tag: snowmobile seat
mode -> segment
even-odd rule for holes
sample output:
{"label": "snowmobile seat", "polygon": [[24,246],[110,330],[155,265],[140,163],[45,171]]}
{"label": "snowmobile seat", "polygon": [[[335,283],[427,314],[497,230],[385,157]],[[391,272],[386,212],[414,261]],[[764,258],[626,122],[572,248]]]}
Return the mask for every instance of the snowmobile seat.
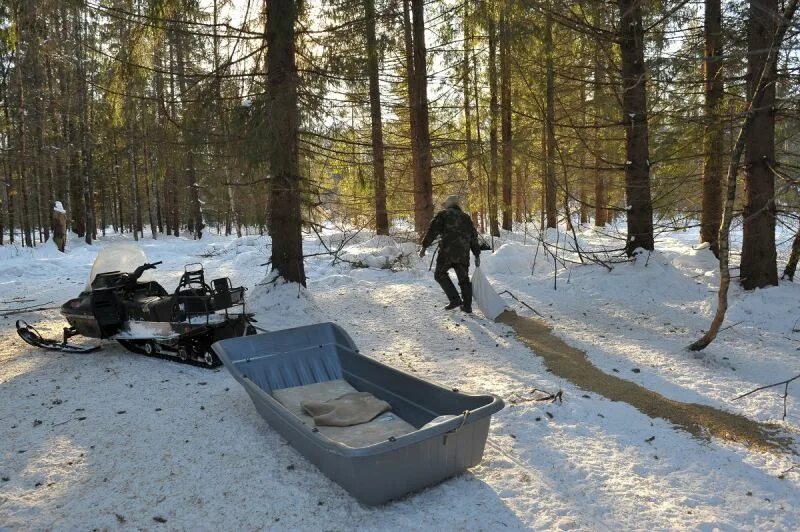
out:
{"label": "snowmobile seat", "polygon": [[205,290],[195,289],[191,289],[182,290],[176,293],[175,296],[179,305],[182,305],[187,319],[189,319],[209,314],[214,312],[213,300],[211,296],[207,294]]}
{"label": "snowmobile seat", "polygon": [[244,287],[240,287],[232,288],[230,278],[219,278],[212,281],[214,300],[214,307],[218,310],[226,309],[242,303],[244,299]]}
{"label": "snowmobile seat", "polygon": [[171,321],[175,304],[174,298],[170,297],[151,296],[139,300],[142,312],[142,318],[148,321],[167,322]]}
{"label": "snowmobile seat", "polygon": [[136,290],[138,292],[142,292],[148,296],[167,296],[168,294],[166,290],[157,282],[153,281],[142,283],[138,283]]}

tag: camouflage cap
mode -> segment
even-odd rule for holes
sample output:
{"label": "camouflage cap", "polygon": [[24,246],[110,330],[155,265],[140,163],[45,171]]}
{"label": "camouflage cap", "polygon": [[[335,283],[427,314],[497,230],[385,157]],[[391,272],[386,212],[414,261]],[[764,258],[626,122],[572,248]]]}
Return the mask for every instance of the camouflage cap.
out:
{"label": "camouflage cap", "polygon": [[458,195],[449,195],[441,204],[445,207],[443,208],[448,208],[459,205],[460,203],[460,199]]}

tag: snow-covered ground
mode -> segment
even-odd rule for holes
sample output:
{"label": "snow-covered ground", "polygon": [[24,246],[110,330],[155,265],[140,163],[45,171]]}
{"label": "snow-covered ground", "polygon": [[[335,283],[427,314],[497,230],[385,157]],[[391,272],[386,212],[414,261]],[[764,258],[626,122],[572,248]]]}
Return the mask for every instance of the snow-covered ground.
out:
{"label": "snow-covered ground", "polygon": [[[497,530],[534,528],[625,529],[798,529],[800,525],[800,465],[797,456],[755,452],[729,442],[699,440],[659,419],[650,419],[627,404],[608,401],[549,374],[538,357],[514,338],[508,327],[441,309],[445,300],[428,269],[429,259],[415,260],[412,246],[361,233],[344,247],[346,261],[332,266],[330,257],[318,255],[307,260],[308,287],[264,284],[269,241],[261,237],[226,238],[210,235],[198,242],[177,237],[140,241],[150,260],[163,260],[155,277],[173,289],[185,263],[201,261],[210,276],[226,275],[250,288],[246,296],[262,327],[275,329],[333,320],[349,331],[363,353],[424,378],[471,392],[491,392],[504,398],[508,406],[493,418],[483,462],[466,474],[381,508],[364,508],[307,462],[262,420],[246,395],[224,369],[211,371],[134,355],[109,342],[100,352],[82,355],[41,352],[22,343],[12,329],[17,317],[36,323],[43,334],[57,337],[63,324],[55,309],[2,317],[3,309],[39,304],[52,308],[81,291],[97,250],[124,237],[110,237],[89,248],[73,239],[65,256],[48,245],[32,250],[0,247],[0,529],[182,529],[371,530],[444,529]],[[738,393],[799,374],[800,285],[784,282],[778,287],[746,293],[734,286],[727,327],[699,359],[683,349],[707,327],[716,302],[717,266],[709,250],[695,249],[696,231],[660,236],[656,251],[608,270],[598,265],[559,267],[554,278],[553,261],[521,233],[499,240],[494,256],[483,255],[483,268],[498,289],[508,289],[542,314],[562,338],[585,351],[596,366],[677,400],[704,403],[784,426],[795,435],[800,424],[800,383],[789,389],[787,420],[781,421],[783,403],[778,388],[730,402]],[[564,404],[529,402],[533,388],[564,392]],[[610,239],[586,228],[578,235],[583,247],[596,246]],[[335,250],[344,236],[332,231],[325,235],[327,246]],[[325,249],[309,236],[306,253],[319,253]],[[566,235],[551,233],[547,239],[563,243]],[[399,257],[400,268],[383,268]],[[353,261],[373,268],[352,268]]]}

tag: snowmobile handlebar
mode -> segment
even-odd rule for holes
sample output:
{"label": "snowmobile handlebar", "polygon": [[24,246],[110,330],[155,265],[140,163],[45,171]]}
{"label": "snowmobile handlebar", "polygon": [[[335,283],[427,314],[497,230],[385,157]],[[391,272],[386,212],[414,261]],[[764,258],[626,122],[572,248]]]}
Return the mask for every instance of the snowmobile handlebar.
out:
{"label": "snowmobile handlebar", "polygon": [[138,267],[130,274],[126,280],[125,284],[128,288],[132,288],[136,286],[136,283],[143,273],[147,270],[156,268],[156,266],[162,264],[162,260],[154,263],[146,263]]}

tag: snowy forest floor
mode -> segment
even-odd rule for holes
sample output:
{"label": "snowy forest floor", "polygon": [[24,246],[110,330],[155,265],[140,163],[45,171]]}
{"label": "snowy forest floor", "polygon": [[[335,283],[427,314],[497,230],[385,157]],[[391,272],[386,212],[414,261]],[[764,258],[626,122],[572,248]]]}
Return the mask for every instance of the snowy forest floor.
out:
{"label": "snowy forest floor", "polygon": [[[227,238],[209,235],[200,242],[172,237],[140,241],[150,260],[165,261],[152,276],[171,291],[185,263],[202,261],[210,277],[226,275],[250,288],[247,297],[261,327],[275,329],[334,320],[352,335],[362,353],[421,377],[469,392],[499,394],[508,406],[493,418],[483,462],[466,474],[381,508],[364,508],[312,466],[263,422],[242,388],[222,368],[212,371],[139,356],[106,342],[101,352],[83,355],[47,353],[27,346],[13,332],[15,318],[35,322],[46,336],[58,336],[63,323],[56,309],[2,317],[3,310],[27,305],[56,306],[81,291],[97,250],[124,237],[111,236],[90,247],[72,241],[66,256],[47,245],[34,250],[0,247],[0,527],[34,529],[262,529],[342,530],[351,529],[460,529],[767,528],[800,528],[800,458],[790,453],[756,451],[724,440],[697,438],[659,418],[651,418],[626,403],[610,401],[549,373],[543,360],[517,339],[509,326],[441,309],[445,302],[426,260],[406,259],[408,266],[397,271],[331,263],[331,256],[318,255],[307,260],[308,290],[264,283],[269,239],[257,237]],[[597,265],[553,269],[553,261],[525,235],[510,235],[497,242],[494,255],[484,254],[482,267],[498,290],[509,290],[536,309],[564,342],[583,351],[600,371],[626,379],[673,400],[712,406],[781,427],[796,438],[800,424],[800,385],[789,389],[787,420],[782,420],[781,389],[768,390],[731,402],[739,393],[798,374],[800,284],[790,283],[748,294],[734,287],[726,328],[701,357],[684,350],[708,324],[716,302],[716,261],[708,250],[695,248],[696,232],[661,235],[655,252],[607,270]],[[402,252],[412,257],[415,246],[359,234],[344,248],[348,261],[378,266]],[[581,246],[587,248],[617,243],[588,229],[579,231]],[[533,390],[564,391],[562,404],[532,401]],[[345,235],[333,230],[323,236],[334,249]],[[316,255],[325,249],[309,236],[305,252]],[[552,232],[547,239],[563,243],[567,235]]]}

